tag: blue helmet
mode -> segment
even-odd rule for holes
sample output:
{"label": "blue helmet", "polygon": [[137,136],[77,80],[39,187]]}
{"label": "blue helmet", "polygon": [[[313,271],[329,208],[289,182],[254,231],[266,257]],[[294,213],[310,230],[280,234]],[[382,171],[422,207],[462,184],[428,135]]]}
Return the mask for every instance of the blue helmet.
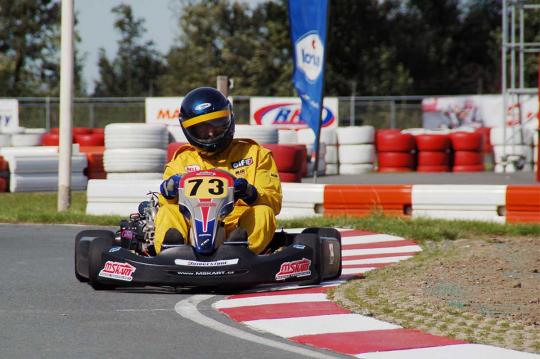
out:
{"label": "blue helmet", "polygon": [[231,103],[223,94],[214,88],[206,87],[200,87],[189,92],[183,99],[180,110],[180,116],[179,120],[185,135],[190,144],[203,152],[211,153],[223,151],[231,142],[234,136],[235,126],[235,116],[233,112]]}

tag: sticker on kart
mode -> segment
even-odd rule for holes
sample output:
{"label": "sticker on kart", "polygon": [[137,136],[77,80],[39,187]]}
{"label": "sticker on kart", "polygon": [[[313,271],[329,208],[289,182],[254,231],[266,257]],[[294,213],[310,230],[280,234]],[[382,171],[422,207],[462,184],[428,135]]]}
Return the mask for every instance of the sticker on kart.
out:
{"label": "sticker on kart", "polygon": [[279,272],[275,275],[275,280],[279,281],[284,280],[288,278],[294,277],[298,278],[312,275],[311,274],[310,266],[311,264],[311,260],[304,258],[300,260],[289,262],[285,262],[281,264]]}
{"label": "sticker on kart", "polygon": [[111,261],[107,261],[102,269],[99,273],[100,278],[101,277],[130,282],[133,280],[133,276],[132,276],[136,269],[135,267],[128,263],[117,262]]}
{"label": "sticker on kart", "polygon": [[239,260],[239,258],[236,258],[232,259],[227,259],[215,261],[198,261],[179,259],[175,259],[175,264],[178,265],[196,267],[215,267],[233,265],[238,264]]}

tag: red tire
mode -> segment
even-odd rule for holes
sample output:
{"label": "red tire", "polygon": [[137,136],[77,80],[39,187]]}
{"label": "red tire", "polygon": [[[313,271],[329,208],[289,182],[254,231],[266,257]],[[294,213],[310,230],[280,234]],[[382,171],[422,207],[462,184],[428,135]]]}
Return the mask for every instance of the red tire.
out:
{"label": "red tire", "polygon": [[278,171],[281,182],[301,182],[301,178],[302,178],[299,173],[285,172],[279,172]]}
{"label": "red tire", "polygon": [[381,152],[377,154],[378,162],[379,167],[406,167],[413,168],[415,164],[415,158],[412,153],[402,152]]}
{"label": "red tire", "polygon": [[450,139],[448,135],[436,134],[423,134],[415,136],[416,144],[418,151],[443,152],[449,149],[450,145]]}
{"label": "red tire", "polygon": [[419,165],[416,170],[418,172],[448,172],[450,171],[450,167],[448,165],[444,166],[421,166]]}
{"label": "red tire", "polygon": [[409,152],[415,149],[416,145],[414,136],[410,134],[404,134],[396,130],[377,131],[376,138],[376,146],[377,152]]}
{"label": "red tire", "polygon": [[293,172],[295,173],[300,171],[302,166],[302,161],[307,161],[307,158],[302,158],[302,154],[300,153],[301,149],[306,147],[302,145],[290,145],[268,144],[264,144],[263,146],[271,151],[278,170],[280,172]]}
{"label": "red tire", "polygon": [[452,169],[453,172],[483,172],[484,170],[484,165],[470,165],[468,166],[454,166]]}
{"label": "red tire", "polygon": [[84,173],[88,178],[89,179],[106,179],[107,177],[107,173],[104,171],[99,171],[90,169],[86,169]]}
{"label": "red tire", "polygon": [[80,134],[74,135],[74,142],[79,144],[81,146],[104,146],[104,134],[95,133],[91,134]]}
{"label": "red tire", "polygon": [[493,148],[490,141],[490,136],[491,128],[487,127],[484,127],[476,129],[476,132],[480,133],[482,136],[482,143],[483,143],[482,147],[482,151],[487,153],[491,153],[493,150]]}
{"label": "red tire", "polygon": [[7,178],[0,177],[0,192],[7,192],[8,188],[8,182]]}
{"label": "red tire", "polygon": [[167,162],[171,161],[177,149],[183,145],[187,144],[183,142],[173,142],[169,144],[167,150]]}
{"label": "red tire", "polygon": [[378,170],[378,172],[384,173],[388,173],[407,172],[412,172],[413,170],[412,168],[408,167],[379,167]]}
{"label": "red tire", "polygon": [[455,151],[480,151],[482,148],[482,134],[477,132],[456,132],[450,134],[450,138],[452,146]]}
{"label": "red tire", "polygon": [[465,151],[455,151],[454,154],[454,166],[468,166],[483,165],[483,152]]}
{"label": "red tire", "polygon": [[87,153],[87,164],[88,162],[87,168],[89,171],[96,172],[104,172],[103,159],[103,153]]}
{"label": "red tire", "polygon": [[418,154],[418,166],[448,166],[450,157],[449,153],[445,152],[420,151]]}
{"label": "red tire", "polygon": [[104,134],[105,130],[104,128],[92,128],[91,130],[93,134]]}
{"label": "red tire", "polygon": [[42,137],[42,145],[45,146],[59,146],[59,135],[56,133],[45,133]]}
{"label": "red tire", "polygon": [[7,171],[8,169],[8,162],[2,157],[4,156],[0,156],[0,171]]}

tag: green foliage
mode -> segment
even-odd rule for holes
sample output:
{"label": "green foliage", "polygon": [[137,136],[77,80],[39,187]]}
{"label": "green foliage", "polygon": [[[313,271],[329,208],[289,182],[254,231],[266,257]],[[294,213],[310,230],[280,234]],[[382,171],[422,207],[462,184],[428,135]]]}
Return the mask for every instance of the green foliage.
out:
{"label": "green foliage", "polygon": [[213,0],[202,2],[183,2],[179,24],[182,32],[178,42],[182,45],[172,48],[167,57],[169,67],[168,71],[160,80],[165,94],[172,95],[184,94],[195,87],[204,86],[215,86],[216,76],[226,75],[235,80],[233,91],[235,95],[293,95],[290,78],[292,71],[292,61],[290,57],[290,43],[288,31],[286,1],[261,3],[252,9],[246,4],[224,0]]}
{"label": "green foliage", "polygon": [[160,54],[155,50],[153,41],[140,42],[145,32],[144,20],[134,18],[132,10],[129,5],[122,4],[113,8],[112,12],[116,15],[115,27],[120,34],[120,39],[118,43],[118,51],[116,57],[111,61],[107,58],[105,50],[101,47],[98,62],[100,77],[96,84],[94,96],[151,96],[160,94],[157,78],[163,74],[166,69]]}

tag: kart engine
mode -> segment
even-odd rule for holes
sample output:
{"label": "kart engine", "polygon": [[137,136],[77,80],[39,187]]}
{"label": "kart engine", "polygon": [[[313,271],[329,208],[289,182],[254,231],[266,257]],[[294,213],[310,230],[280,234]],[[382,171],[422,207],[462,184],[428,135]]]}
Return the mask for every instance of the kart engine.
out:
{"label": "kart engine", "polygon": [[158,193],[154,192],[147,193],[150,197],[148,201],[144,201],[139,204],[138,211],[137,213],[131,214],[129,220],[122,220],[120,223],[120,230],[117,231],[116,240],[120,245],[121,247],[135,251],[137,253],[144,255],[155,255],[154,243],[155,225],[155,219],[158,208]]}

